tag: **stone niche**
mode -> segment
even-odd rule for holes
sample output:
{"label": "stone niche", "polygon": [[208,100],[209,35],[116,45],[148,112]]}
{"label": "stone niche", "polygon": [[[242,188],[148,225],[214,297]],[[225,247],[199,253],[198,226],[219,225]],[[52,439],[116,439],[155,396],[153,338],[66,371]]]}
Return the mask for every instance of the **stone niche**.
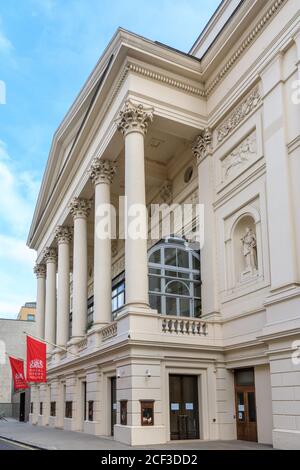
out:
{"label": "stone niche", "polygon": [[237,284],[249,281],[258,275],[258,263],[257,240],[256,225],[253,217],[249,215],[245,215],[239,219],[235,226],[233,234],[233,246],[234,264],[235,280]]}
{"label": "stone niche", "polygon": [[249,287],[255,288],[258,282],[264,281],[263,268],[263,256],[262,243],[261,222],[259,206],[259,198],[256,199],[228,216],[225,220],[224,261],[226,269],[226,283],[224,286],[225,292],[229,295]]}

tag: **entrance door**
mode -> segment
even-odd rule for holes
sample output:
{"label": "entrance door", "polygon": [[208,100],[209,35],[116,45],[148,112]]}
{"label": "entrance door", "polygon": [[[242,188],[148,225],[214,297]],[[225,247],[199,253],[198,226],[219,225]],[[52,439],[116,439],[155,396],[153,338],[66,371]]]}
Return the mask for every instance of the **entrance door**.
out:
{"label": "entrance door", "polygon": [[20,403],[19,416],[19,420],[20,422],[24,422],[25,420],[25,392],[22,392],[20,395]]}
{"label": "entrance door", "polygon": [[257,430],[256,407],[255,393],[254,374],[254,369],[244,369],[242,370],[235,371],[235,384],[236,406],[237,436],[238,440],[251,441],[257,442]]}
{"label": "entrance door", "polygon": [[170,395],[170,422],[171,440],[199,439],[199,433],[198,388],[198,380],[197,376],[170,375],[169,381]]}
{"label": "entrance door", "polygon": [[114,433],[114,425],[116,424],[117,420],[117,410],[116,391],[116,377],[112,377],[111,380],[111,434],[113,437]]}

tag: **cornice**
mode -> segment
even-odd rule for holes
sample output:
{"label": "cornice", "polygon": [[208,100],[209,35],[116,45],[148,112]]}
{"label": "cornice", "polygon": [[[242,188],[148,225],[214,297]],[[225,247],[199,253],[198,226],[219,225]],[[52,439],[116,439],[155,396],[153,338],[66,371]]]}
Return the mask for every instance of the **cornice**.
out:
{"label": "cornice", "polygon": [[262,32],[273,17],[287,0],[275,0],[268,10],[261,17],[257,22],[255,26],[248,34],[242,43],[225,63],[220,71],[211,82],[207,85],[205,93],[207,97],[210,95],[219,83],[227,74],[236,62],[249,47],[253,42],[258,35]]}

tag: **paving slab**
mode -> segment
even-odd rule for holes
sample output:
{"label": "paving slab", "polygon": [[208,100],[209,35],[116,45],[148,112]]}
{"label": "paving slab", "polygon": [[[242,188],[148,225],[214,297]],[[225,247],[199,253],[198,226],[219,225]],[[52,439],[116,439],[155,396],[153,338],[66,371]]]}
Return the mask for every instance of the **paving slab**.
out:
{"label": "paving slab", "polygon": [[[9,440],[48,450],[129,450],[134,448],[118,442],[112,438],[100,437],[79,432],[75,432],[40,426],[9,420],[8,422],[0,421],[0,436]],[[172,450],[269,450],[273,447],[255,443],[240,441],[174,441],[166,444],[137,447],[133,449],[154,450],[161,450],[165,449]]]}

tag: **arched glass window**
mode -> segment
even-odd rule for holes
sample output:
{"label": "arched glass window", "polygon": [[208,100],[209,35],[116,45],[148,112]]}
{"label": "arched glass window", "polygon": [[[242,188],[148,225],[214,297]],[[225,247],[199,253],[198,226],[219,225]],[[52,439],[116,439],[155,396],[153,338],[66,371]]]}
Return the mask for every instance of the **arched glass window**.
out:
{"label": "arched glass window", "polygon": [[168,238],[151,248],[149,252],[149,300],[151,308],[158,310],[159,313],[166,315],[194,317],[201,317],[201,290],[200,267],[200,254],[190,248],[185,240],[178,238]]}

